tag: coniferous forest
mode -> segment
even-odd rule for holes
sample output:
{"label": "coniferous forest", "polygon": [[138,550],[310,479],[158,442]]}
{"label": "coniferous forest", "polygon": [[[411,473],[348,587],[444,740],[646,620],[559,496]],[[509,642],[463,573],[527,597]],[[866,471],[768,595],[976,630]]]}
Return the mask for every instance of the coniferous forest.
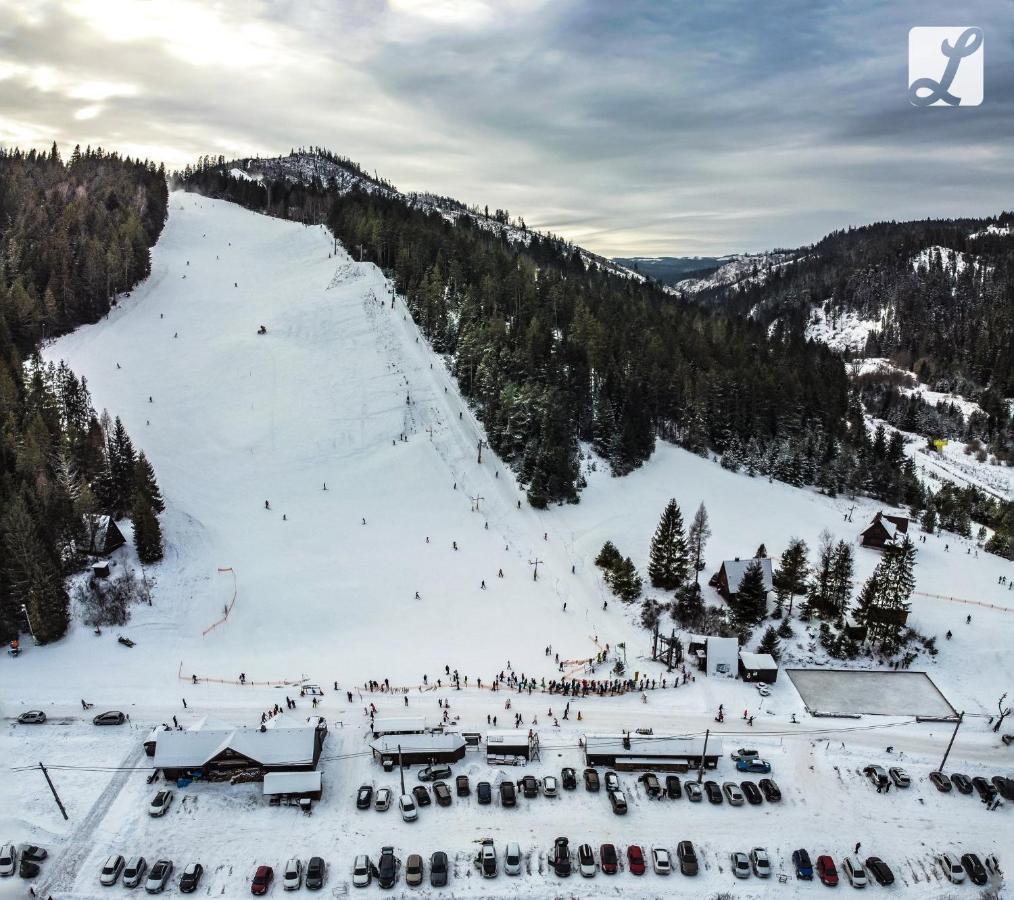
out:
{"label": "coniferous forest", "polygon": [[141,540],[149,561],[161,557],[161,536],[155,516],[162,502],[150,463],[136,454],[121,423],[100,420],[94,411],[86,382],[62,365],[43,365],[36,354],[41,341],[103,317],[117,297],[150,273],[149,250],[161,232],[169,200],[163,168],[98,150],[76,148],[68,161],[62,160],[54,145],[51,153],[0,151],[0,639],[7,641],[28,630],[23,606],[40,643],[58,639],[67,629],[70,608],[64,578],[82,567],[89,546],[91,517],[100,514],[144,513]]}

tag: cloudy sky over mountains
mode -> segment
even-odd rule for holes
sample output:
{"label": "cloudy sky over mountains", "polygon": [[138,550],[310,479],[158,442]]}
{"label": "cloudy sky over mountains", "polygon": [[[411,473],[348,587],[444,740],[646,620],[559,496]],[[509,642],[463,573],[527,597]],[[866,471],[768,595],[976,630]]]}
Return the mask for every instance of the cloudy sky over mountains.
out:
{"label": "cloudy sky over mountains", "polygon": [[[201,154],[274,155],[302,145],[324,145],[391,179],[401,190],[427,190],[501,208],[607,255],[702,254],[805,244],[836,228],[886,218],[990,214],[1014,207],[1014,55],[1011,0],[928,2],[649,2],[638,0],[302,0],[197,2],[191,0],[0,0],[0,141],[6,146],[95,145],[182,165]],[[908,30],[915,25],[980,25],[985,33],[985,101],[976,108],[917,109],[907,102]]]}

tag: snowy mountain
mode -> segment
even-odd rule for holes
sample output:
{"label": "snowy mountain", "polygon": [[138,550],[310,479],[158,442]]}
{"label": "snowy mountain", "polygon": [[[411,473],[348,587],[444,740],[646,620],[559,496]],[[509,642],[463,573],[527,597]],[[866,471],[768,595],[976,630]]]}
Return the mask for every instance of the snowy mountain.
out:
{"label": "snowy mountain", "polygon": [[702,276],[735,258],[734,254],[720,257],[708,256],[670,257],[614,257],[612,261],[617,264],[636,271],[662,284],[672,285],[688,277],[690,273],[698,273]]}
{"label": "snowy mountain", "polygon": [[711,273],[701,277],[683,279],[676,282],[674,286],[675,291],[685,295],[695,295],[718,290],[739,291],[751,286],[762,285],[770,278],[773,272],[784,266],[790,265],[805,255],[805,250],[788,251],[778,250],[762,253],[737,255],[720,265]]}

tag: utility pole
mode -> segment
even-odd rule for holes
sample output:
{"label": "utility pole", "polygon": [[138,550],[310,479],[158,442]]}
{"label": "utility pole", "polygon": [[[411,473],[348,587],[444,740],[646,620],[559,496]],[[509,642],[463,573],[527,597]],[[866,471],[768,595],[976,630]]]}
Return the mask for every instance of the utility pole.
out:
{"label": "utility pole", "polygon": [[530,565],[534,566],[533,575],[533,581],[537,581],[538,567],[543,561],[537,558],[533,561],[529,561]]}
{"label": "utility pole", "polygon": [[473,505],[472,511],[476,512],[480,511],[480,505],[481,501],[485,499],[483,496],[477,496],[469,498],[472,501]]}
{"label": "utility pole", "polygon": [[40,760],[39,767],[44,775],[56,802],[60,810],[64,820],[68,820],[69,818],[65,808],[49,775],[45,767]]}
{"label": "utility pole", "polygon": [[700,768],[699,769],[697,783],[700,784],[703,779],[705,764],[705,759],[710,732],[710,729],[706,729],[706,734],[703,748],[701,756]]}
{"label": "utility pole", "polygon": [[425,430],[426,430],[429,435],[431,442],[433,438],[433,429],[432,425],[427,425]]}
{"label": "utility pole", "polygon": [[29,631],[35,644],[39,644],[38,643],[26,605],[22,603],[21,608],[22,612],[28,625]]}
{"label": "utility pole", "polygon": [[949,742],[939,769],[939,771],[943,772],[950,752],[956,737],[959,728],[963,721],[964,711],[961,711],[957,720],[954,731]]}
{"label": "utility pole", "polygon": [[403,796],[406,792],[404,778],[404,770],[402,756],[402,749],[400,743],[398,746],[398,757],[401,789],[401,793]]}
{"label": "utility pole", "polygon": [[477,459],[478,464],[482,464],[482,451],[484,447],[488,447],[488,444],[484,441],[480,439],[477,443],[478,458]]}

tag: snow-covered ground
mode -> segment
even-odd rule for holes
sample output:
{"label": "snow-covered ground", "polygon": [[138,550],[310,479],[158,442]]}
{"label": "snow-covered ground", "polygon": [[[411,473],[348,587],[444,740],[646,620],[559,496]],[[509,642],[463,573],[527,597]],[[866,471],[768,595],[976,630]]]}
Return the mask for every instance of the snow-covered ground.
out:
{"label": "snow-covered ground", "polygon": [[864,319],[852,311],[841,310],[828,314],[829,301],[822,305],[813,305],[809,321],[805,330],[805,337],[825,344],[838,352],[848,351],[857,352],[863,351],[870,333],[880,331],[884,324],[884,319]]}
{"label": "snow-covered ground", "polygon": [[[796,845],[841,856],[858,841],[893,864],[904,897],[950,896],[931,855],[943,846],[999,852],[1010,868],[1011,808],[989,812],[973,798],[938,794],[924,779],[945,748],[951,727],[896,717],[811,720],[787,677],[763,700],[743,681],[702,678],[676,689],[573,702],[569,719],[553,725],[564,705],[559,696],[515,696],[513,711],[485,689],[421,691],[449,666],[486,682],[501,669],[554,678],[555,657],[576,662],[625,642],[628,670],[661,679],[662,669],[645,660],[650,637],[603,585],[592,559],[608,538],[644,572],[650,538],[666,500],[676,496],[688,520],[703,499],[713,526],[705,578],[726,558],[749,556],[762,541],[773,556],[795,535],[814,545],[823,528],[851,541],[878,508],[737,474],[665,444],[631,476],[614,480],[598,465],[579,505],[538,512],[527,507],[510,472],[487,450],[476,460],[481,429],[377,268],[337,254],[324,230],[267,218],[225,203],[174,192],[167,227],[154,252],[153,275],[103,321],[62,338],[45,351],[87,377],[96,404],[120,415],[155,466],[166,500],[166,560],[148,570],[154,605],[136,609],[129,625],[97,636],[79,625],[59,644],[0,660],[0,841],[37,841],[55,852],[44,873],[55,898],[109,896],[97,888],[97,868],[109,851],[205,862],[210,894],[245,896],[253,865],[320,853],[332,866],[328,895],[347,893],[352,856],[392,842],[401,856],[443,848],[458,860],[449,896],[734,896],[805,895],[822,889],[809,883],[733,882],[727,853],[766,844],[782,871]],[[726,749],[755,742],[772,761],[786,798],[782,805],[738,808],[649,801],[632,775],[621,776],[634,802],[627,818],[613,817],[604,794],[570,793],[508,809],[456,799],[452,808],[427,807],[416,825],[401,823],[396,813],[354,812],[354,790],[362,781],[395,786],[366,752],[364,703],[376,702],[382,715],[406,711],[438,719],[440,698],[467,731],[521,711],[527,727],[537,715],[544,750],[536,774],[581,765],[580,734],[650,726],[658,733],[723,732]],[[241,670],[252,683],[310,678],[330,687],[320,712],[333,724],[322,764],[326,796],[311,816],[264,806],[255,786],[199,785],[182,790],[166,819],[149,819],[141,740],[153,724],[207,714],[249,726],[292,688],[233,682]],[[912,622],[926,634],[955,633],[925,665],[952,706],[967,713],[950,765],[973,774],[1011,774],[1011,753],[985,725],[999,695],[1014,686],[1014,593],[998,581],[1014,567],[947,534],[920,544]],[[546,871],[545,849],[559,833],[579,842],[674,846],[683,837],[697,841],[706,867],[699,880],[621,875],[559,885]],[[528,875],[482,883],[467,861],[476,837],[519,841],[530,858]],[[911,790],[877,796],[859,773],[868,761],[883,762],[891,743],[917,781]],[[95,729],[79,700],[131,713],[131,726]],[[47,763],[71,817],[63,823],[40,773],[10,768]],[[359,697],[358,684],[385,677],[408,693]],[[504,777],[472,753],[458,771],[495,780]],[[18,712],[46,708],[52,722],[35,728],[13,724]],[[857,581],[871,572],[879,556],[859,549]],[[745,707],[758,719],[749,729],[735,714]],[[719,703],[732,713],[720,727],[713,720]],[[805,658],[808,638],[801,634],[792,654]],[[206,633],[233,598],[228,620]],[[137,642],[133,650],[115,643],[120,632]],[[727,759],[716,777],[735,777]],[[0,893],[25,886],[0,880]]]}

